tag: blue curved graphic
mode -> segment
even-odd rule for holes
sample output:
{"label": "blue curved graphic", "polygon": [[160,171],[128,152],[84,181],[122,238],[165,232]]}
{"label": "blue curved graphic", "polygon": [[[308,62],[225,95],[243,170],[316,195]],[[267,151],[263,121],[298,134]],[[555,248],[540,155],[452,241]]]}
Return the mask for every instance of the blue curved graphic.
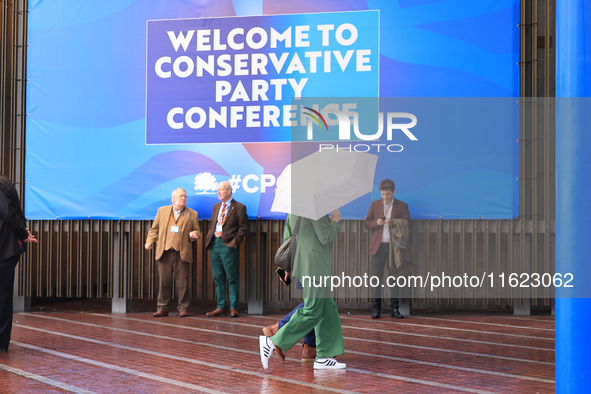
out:
{"label": "blue curved graphic", "polygon": [[[105,8],[113,12],[107,14],[104,10],[97,13],[102,18],[86,18],[105,2],[54,1],[48,2],[38,2],[39,11],[35,6],[31,6],[31,14],[36,16],[29,21],[27,75],[31,83],[27,92],[28,114],[42,121],[78,127],[109,127],[145,118],[146,46],[146,20],[233,16],[234,10],[231,0],[217,0],[209,6],[203,6],[201,2],[185,1],[178,2],[137,0],[124,7]],[[41,15],[44,8],[55,9],[61,6],[70,7],[74,2],[78,11],[55,15]],[[51,20],[52,27],[46,27]],[[120,2],[106,2],[112,4]]]}
{"label": "blue curved graphic", "polygon": [[[88,207],[92,207],[93,213],[92,218],[106,218],[111,217],[112,213],[124,207],[139,196],[161,184],[177,178],[205,171],[222,175],[228,175],[221,166],[209,158],[198,153],[186,151],[172,151],[156,155],[130,173],[99,192],[85,199],[55,208],[53,216],[65,219],[85,217],[84,213],[88,211]],[[35,211],[30,216],[35,216]]]}
{"label": "blue curved graphic", "polygon": [[[451,37],[458,41],[462,41],[495,54],[513,54],[519,45],[519,35],[514,33],[520,28],[515,24],[513,31],[506,26],[497,22],[500,20],[514,20],[518,18],[520,14],[520,8],[519,3],[515,5],[493,12],[461,19],[437,21],[415,26],[415,27]],[[483,39],[483,37],[488,37],[488,39]]]}
{"label": "blue curved graphic", "polygon": [[380,88],[382,97],[513,97],[514,95],[512,91],[479,74],[447,67],[432,65],[424,65],[407,63],[394,60],[382,55],[380,59],[381,74],[396,77],[382,78]]}

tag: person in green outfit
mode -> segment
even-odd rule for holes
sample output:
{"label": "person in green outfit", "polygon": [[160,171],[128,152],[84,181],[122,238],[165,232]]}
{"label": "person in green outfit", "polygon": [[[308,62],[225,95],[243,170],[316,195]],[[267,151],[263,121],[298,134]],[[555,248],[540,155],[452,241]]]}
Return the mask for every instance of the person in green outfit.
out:
{"label": "person in green outfit", "polygon": [[[331,275],[331,258],[333,241],[339,232],[341,216],[339,209],[332,212],[332,221],[328,214],[317,220],[301,218],[300,227],[298,231],[294,265],[292,274],[302,280],[304,288],[304,307],[296,310],[288,323],[282,326],[273,337],[260,336],[259,341],[261,359],[264,369],[268,368],[269,359],[276,348],[287,351],[314,328],[316,333],[316,358],[314,364],[314,369],[345,369],[347,364],[336,361],[335,357],[344,353],[344,347],[342,329],[338,309],[330,291],[330,281],[325,288],[322,278]],[[284,240],[289,238],[297,222],[298,216],[288,214]]]}

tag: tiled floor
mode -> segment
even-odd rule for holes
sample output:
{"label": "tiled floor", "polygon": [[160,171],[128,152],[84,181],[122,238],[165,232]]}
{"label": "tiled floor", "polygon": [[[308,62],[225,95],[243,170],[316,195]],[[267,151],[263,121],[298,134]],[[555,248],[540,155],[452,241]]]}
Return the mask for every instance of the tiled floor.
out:
{"label": "tiled floor", "polygon": [[85,313],[52,311],[51,306],[42,311],[15,315],[10,352],[0,354],[0,393],[60,393],[64,392],[97,393],[181,393],[196,392],[257,393],[390,392],[413,393],[554,393],[554,318],[550,316],[517,317],[507,314],[476,314],[416,313],[414,317],[397,320],[387,317],[372,321],[368,313],[341,312],[346,353],[338,359],[348,364],[346,371],[314,371],[312,365],[300,363],[301,348],[297,345],[289,351],[285,363],[273,356],[268,371],[261,367],[257,340],[263,326],[273,324],[281,315],[250,316],[244,314],[238,319],[204,317],[205,310],[192,310],[190,318],[180,319],[177,312],[166,318],[153,318],[150,313],[116,314],[106,313],[105,308],[81,308]]}

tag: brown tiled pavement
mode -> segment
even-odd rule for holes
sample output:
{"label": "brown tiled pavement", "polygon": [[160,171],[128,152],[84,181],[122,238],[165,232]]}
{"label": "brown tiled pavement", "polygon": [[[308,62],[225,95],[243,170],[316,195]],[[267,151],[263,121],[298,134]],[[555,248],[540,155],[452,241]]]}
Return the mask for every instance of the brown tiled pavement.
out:
{"label": "brown tiled pavement", "polygon": [[341,314],[346,353],[338,360],[347,363],[346,371],[314,371],[311,365],[302,365],[299,358],[301,353],[299,344],[289,351],[285,363],[273,356],[268,371],[262,368],[258,351],[258,339],[262,327],[274,323],[281,315],[250,316],[243,313],[240,318],[206,318],[203,311],[191,311],[191,317],[181,319],[174,313],[164,318],[153,318],[150,313],[110,314],[103,308],[87,308],[85,313],[51,311],[58,308],[44,308],[49,311],[15,314],[11,350],[0,354],[0,393],[188,393],[193,392],[264,393],[392,392],[409,393],[554,393],[554,318],[549,316],[516,317],[506,314],[466,314],[425,313],[401,320],[386,317],[373,321],[368,313],[354,312]]}

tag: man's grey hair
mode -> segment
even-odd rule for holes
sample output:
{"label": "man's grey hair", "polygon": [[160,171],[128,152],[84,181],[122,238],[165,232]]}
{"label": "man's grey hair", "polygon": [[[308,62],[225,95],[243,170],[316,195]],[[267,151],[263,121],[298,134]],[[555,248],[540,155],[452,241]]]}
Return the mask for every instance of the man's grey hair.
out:
{"label": "man's grey hair", "polygon": [[221,186],[225,185],[226,187],[222,190],[231,190],[229,191],[233,192],[233,189],[230,183],[226,181],[222,181],[224,182],[220,182],[220,186]]}
{"label": "man's grey hair", "polygon": [[184,192],[186,193],[184,194],[187,194],[186,190],[182,188],[179,188],[175,189],[172,193],[172,197],[174,197],[178,192],[180,190]]}

